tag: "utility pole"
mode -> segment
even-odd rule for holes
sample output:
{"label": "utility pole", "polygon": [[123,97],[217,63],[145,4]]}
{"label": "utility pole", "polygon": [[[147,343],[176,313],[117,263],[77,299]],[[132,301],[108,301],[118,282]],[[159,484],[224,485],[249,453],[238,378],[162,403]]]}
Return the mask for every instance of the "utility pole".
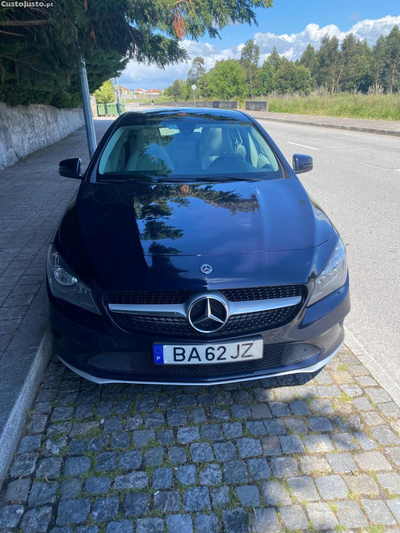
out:
{"label": "utility pole", "polygon": [[118,115],[121,115],[120,96],[120,89],[119,82],[117,78],[115,78],[116,85],[117,101],[117,109]]}
{"label": "utility pole", "polygon": [[197,88],[195,84],[192,85],[193,95],[193,107],[195,107],[195,94],[196,88]]}
{"label": "utility pole", "polygon": [[82,56],[81,60],[81,64],[79,69],[82,100],[83,110],[84,115],[88,147],[90,157],[92,157],[96,149],[97,145],[92,112],[90,102],[90,95],[88,83],[86,67],[85,60]]}

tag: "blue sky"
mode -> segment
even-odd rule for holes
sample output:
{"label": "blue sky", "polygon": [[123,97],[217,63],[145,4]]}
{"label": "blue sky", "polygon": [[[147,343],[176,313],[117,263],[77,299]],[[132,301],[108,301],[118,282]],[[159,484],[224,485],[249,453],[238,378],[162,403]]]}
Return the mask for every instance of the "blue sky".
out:
{"label": "blue sky", "polygon": [[[228,47],[250,38],[258,31],[280,34],[288,34],[300,32],[310,23],[315,23],[322,27],[331,24],[337,25],[342,31],[346,31],[358,21],[365,19],[378,19],[390,15],[400,15],[400,0],[330,0],[275,0],[272,9],[257,9],[258,27],[242,25],[239,32],[237,27],[231,26],[224,29],[221,33],[224,43],[224,47]],[[201,41],[211,41],[205,38]]]}
{"label": "blue sky", "polygon": [[[258,26],[239,25],[226,27],[221,32],[221,39],[210,39],[207,35],[198,42],[183,40],[182,45],[187,51],[190,58],[200,55],[204,58],[207,69],[212,68],[216,61],[229,58],[239,58],[241,48],[246,41],[253,38],[259,44],[261,51],[260,62],[264,60],[275,45],[281,54],[291,59],[296,59],[310,42],[317,49],[321,39],[327,32],[330,36],[336,35],[341,41],[350,30],[358,37],[366,39],[372,46],[379,35],[389,33],[394,24],[400,24],[400,0],[302,0],[274,0],[274,7],[267,9],[257,9]],[[191,62],[172,65],[160,70],[154,65],[143,65],[131,60],[119,80],[121,84],[130,88],[164,88],[177,78],[185,78]]]}

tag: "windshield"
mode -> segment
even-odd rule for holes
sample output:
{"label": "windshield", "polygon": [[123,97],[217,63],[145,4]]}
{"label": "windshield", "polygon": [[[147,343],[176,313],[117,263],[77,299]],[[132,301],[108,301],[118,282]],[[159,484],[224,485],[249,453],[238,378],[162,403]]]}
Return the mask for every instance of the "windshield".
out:
{"label": "windshield", "polygon": [[135,178],[139,179],[148,176],[181,180],[226,177],[230,178],[269,179],[283,178],[283,173],[276,157],[265,139],[252,124],[248,122],[221,118],[207,118],[190,116],[166,120],[160,119],[153,120],[149,119],[143,124],[121,125],[110,138],[101,156],[98,172],[98,179]]}

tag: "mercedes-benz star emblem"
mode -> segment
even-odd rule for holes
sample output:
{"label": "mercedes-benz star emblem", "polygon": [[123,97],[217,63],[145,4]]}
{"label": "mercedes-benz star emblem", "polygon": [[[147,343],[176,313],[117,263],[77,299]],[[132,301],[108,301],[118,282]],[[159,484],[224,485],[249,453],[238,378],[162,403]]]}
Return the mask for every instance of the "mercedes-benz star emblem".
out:
{"label": "mercedes-benz star emblem", "polygon": [[200,266],[200,270],[202,273],[207,275],[212,273],[213,271],[213,267],[209,264],[203,264]]}
{"label": "mercedes-benz star emblem", "polygon": [[193,328],[202,333],[213,333],[221,329],[226,323],[229,317],[228,307],[222,300],[211,296],[203,296],[194,301],[190,306],[188,310],[188,320]]}

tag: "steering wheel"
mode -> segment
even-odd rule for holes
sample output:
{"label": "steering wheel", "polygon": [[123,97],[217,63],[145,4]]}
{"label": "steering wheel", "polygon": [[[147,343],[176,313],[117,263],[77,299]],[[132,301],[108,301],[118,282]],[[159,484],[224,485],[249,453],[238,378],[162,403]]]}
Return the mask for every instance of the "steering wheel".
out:
{"label": "steering wheel", "polygon": [[235,159],[239,159],[242,161],[243,161],[242,157],[239,156],[235,154],[224,154],[222,155],[217,157],[209,166],[210,169],[224,161],[229,160]]}
{"label": "steering wheel", "polygon": [[273,168],[271,164],[269,163],[265,164],[265,165],[260,168],[263,169],[273,170]]}

